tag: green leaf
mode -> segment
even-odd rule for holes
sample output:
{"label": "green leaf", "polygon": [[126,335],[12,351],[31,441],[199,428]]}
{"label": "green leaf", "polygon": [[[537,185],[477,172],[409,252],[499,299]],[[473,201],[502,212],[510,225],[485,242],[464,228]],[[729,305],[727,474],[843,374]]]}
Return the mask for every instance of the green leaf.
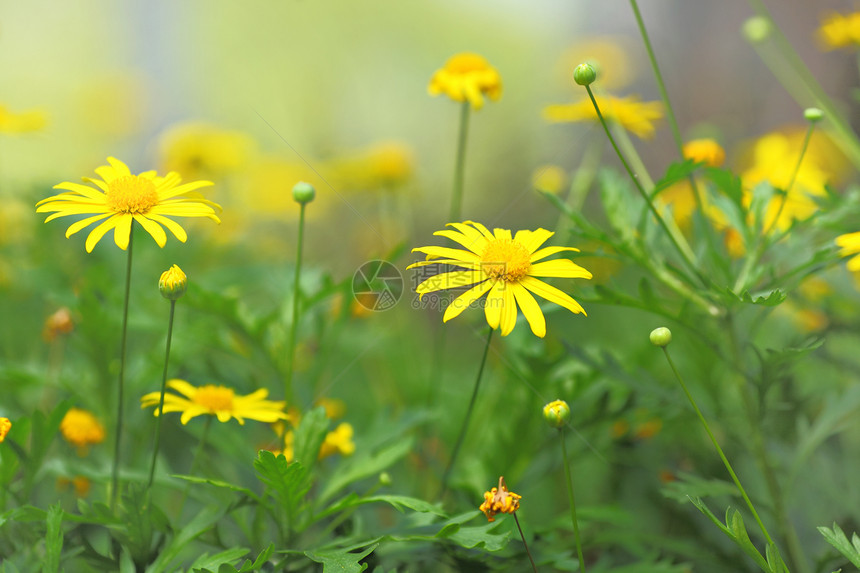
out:
{"label": "green leaf", "polygon": [[261,569],[265,563],[267,563],[274,550],[274,544],[271,544],[260,553],[253,563],[248,560],[246,560],[238,571],[238,573],[249,573]]}
{"label": "green leaf", "polygon": [[304,415],[299,426],[295,431],[294,449],[295,453],[294,459],[310,471],[317,462],[320,449],[328,430],[329,422],[323,407],[317,407]]}
{"label": "green leaf", "polygon": [[406,436],[375,451],[358,452],[340,466],[338,472],[329,479],[327,484],[318,497],[319,504],[326,500],[349,484],[364,478],[378,474],[412,451],[414,447],[414,437]]}
{"label": "green leaf", "polygon": [[703,169],[706,177],[712,181],[720,191],[736,205],[741,208],[743,204],[743,189],[740,177],[734,174],[731,170],[711,167]]}
{"label": "green leaf", "polygon": [[223,516],[224,510],[220,507],[211,505],[205,507],[175,535],[150,566],[151,571],[160,571],[169,570],[168,566],[189,543],[206,531],[212,528]]}
{"label": "green leaf", "polygon": [[204,484],[211,485],[218,488],[226,489],[243,494],[259,502],[260,498],[256,493],[249,489],[244,487],[235,485],[225,481],[188,475],[173,474],[171,477],[181,479],[193,483]]}
{"label": "green leaf", "polygon": [[304,554],[313,561],[323,564],[323,573],[359,573],[367,568],[367,564],[358,563],[377,548],[379,543],[374,543],[361,552],[357,553],[352,553],[345,549],[325,550],[305,551]]}
{"label": "green leaf", "polygon": [[63,545],[63,531],[62,527],[63,511],[60,504],[50,506],[46,519],[45,553],[42,571],[45,573],[57,573],[59,570],[60,558]]}
{"label": "green leaf", "polygon": [[[734,535],[736,542],[741,548],[748,555],[767,573],[771,573],[772,569],[768,563],[752,543],[749,537],[744,524],[743,519],[739,511],[735,510],[731,516],[731,529]],[[729,524],[729,510],[727,510],[726,523]]]}
{"label": "green leaf", "polygon": [[777,548],[774,543],[769,543],[766,548],[767,562],[772,573],[789,573],[789,571]]}
{"label": "green leaf", "polygon": [[464,527],[457,523],[450,523],[443,527],[435,537],[441,539],[447,539],[464,548],[481,548],[491,552],[498,551],[504,548],[507,544],[511,535],[510,531],[495,533],[501,527],[501,523],[498,519],[496,522],[491,522],[478,526]]}
{"label": "green leaf", "polygon": [[852,535],[852,542],[849,542],[843,531],[834,521],[832,530],[822,526],[817,528],[829,543],[833,546],[856,567],[860,569],[860,539],[855,532]]}
{"label": "green leaf", "polygon": [[689,499],[694,498],[698,499],[710,497],[725,496],[733,496],[737,495],[737,490],[735,485],[729,482],[717,479],[707,479],[696,476],[692,474],[682,472],[678,474],[678,480],[669,483],[661,489],[661,493],[665,496],[680,502],[685,502]]}
{"label": "green leaf", "polygon": [[773,307],[777,306],[786,300],[787,295],[778,289],[776,289],[765,294],[764,293],[754,297],[746,290],[742,292],[740,296],[736,295],[729,287],[725,291],[736,300],[743,303],[758,305],[762,306]]}
{"label": "green leaf", "polygon": [[718,519],[703,502],[700,498],[689,497],[690,501],[722,531],[729,537],[734,540],[734,535],[731,530]]}
{"label": "green leaf", "polygon": [[230,564],[244,557],[249,551],[243,548],[231,548],[211,556],[205,554],[200,556],[193,562],[189,568],[192,571],[198,571],[202,569],[210,570],[219,567],[223,564]]}
{"label": "green leaf", "polygon": [[275,456],[272,452],[265,450],[260,450],[254,464],[258,477],[265,485],[273,490],[281,507],[290,520],[294,520],[306,494],[312,485],[307,470],[299,461],[288,463],[283,455]]}
{"label": "green leaf", "polygon": [[672,163],[668,168],[666,173],[660,180],[656,182],[652,191],[652,197],[656,197],[659,193],[681,181],[689,178],[702,164],[689,159],[684,161]]}
{"label": "green leaf", "polygon": [[402,513],[406,508],[421,513],[428,513],[443,517],[448,517],[444,510],[436,504],[431,504],[423,500],[406,496],[392,495],[383,495],[368,497],[361,497],[354,493],[351,493],[330,506],[323,512],[315,516],[315,520],[321,519],[330,515],[350,508],[368,504],[382,502],[390,505]]}

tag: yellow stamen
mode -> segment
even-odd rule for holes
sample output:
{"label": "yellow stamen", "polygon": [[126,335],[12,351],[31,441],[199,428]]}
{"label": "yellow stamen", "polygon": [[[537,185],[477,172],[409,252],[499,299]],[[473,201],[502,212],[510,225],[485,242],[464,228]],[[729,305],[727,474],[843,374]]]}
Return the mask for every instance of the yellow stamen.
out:
{"label": "yellow stamen", "polygon": [[510,239],[496,239],[489,242],[481,255],[483,272],[491,278],[503,280],[507,282],[515,282],[527,275],[531,267],[529,251],[522,245]]}
{"label": "yellow stamen", "polygon": [[198,388],[192,399],[195,403],[202,405],[212,411],[231,411],[233,408],[233,400],[235,395],[232,389],[222,386],[218,386],[209,384]]}
{"label": "yellow stamen", "polygon": [[107,199],[107,206],[113,211],[118,213],[145,214],[158,203],[158,195],[155,185],[151,179],[134,175],[127,175],[113,180],[108,184]]}

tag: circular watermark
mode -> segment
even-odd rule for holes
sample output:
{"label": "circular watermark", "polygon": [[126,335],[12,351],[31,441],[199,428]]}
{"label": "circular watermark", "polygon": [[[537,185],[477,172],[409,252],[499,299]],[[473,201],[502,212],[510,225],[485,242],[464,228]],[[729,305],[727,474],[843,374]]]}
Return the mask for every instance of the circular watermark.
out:
{"label": "circular watermark", "polygon": [[404,282],[399,269],[388,261],[380,260],[373,260],[365,263],[358,268],[353,276],[352,289],[355,300],[363,307],[371,311],[385,311],[393,307],[401,298],[404,288]]}

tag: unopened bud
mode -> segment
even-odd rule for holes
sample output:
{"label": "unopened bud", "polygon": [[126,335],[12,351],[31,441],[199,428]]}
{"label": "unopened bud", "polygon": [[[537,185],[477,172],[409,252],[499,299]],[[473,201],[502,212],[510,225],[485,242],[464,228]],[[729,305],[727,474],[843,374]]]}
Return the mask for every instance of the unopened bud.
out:
{"label": "unopened bud", "polygon": [[595,69],[590,63],[583,63],[576,67],[573,74],[575,83],[581,86],[588,86],[596,80],[597,74]]}
{"label": "unopened bud", "polygon": [[164,272],[160,277],[158,285],[161,295],[166,299],[174,301],[180,298],[185,294],[187,287],[187,278],[184,272],[178,266],[174,264],[171,268]]}
{"label": "unopened bud", "polygon": [[304,182],[299,182],[292,188],[292,194],[295,201],[302,204],[308,203],[314,200],[315,196],[315,189],[311,184]]}
{"label": "unopened bud", "polygon": [[562,400],[555,400],[545,405],[543,409],[543,416],[549,425],[555,428],[559,428],[565,425],[570,417],[570,408],[567,402]]}
{"label": "unopened bud", "polygon": [[650,334],[650,342],[656,346],[665,347],[671,342],[672,338],[672,333],[668,328],[664,327],[660,327],[653,330]]}

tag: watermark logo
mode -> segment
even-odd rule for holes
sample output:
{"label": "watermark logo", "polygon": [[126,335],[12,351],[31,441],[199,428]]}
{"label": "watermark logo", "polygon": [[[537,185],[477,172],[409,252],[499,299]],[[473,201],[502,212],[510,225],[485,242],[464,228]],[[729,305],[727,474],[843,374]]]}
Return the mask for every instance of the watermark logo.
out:
{"label": "watermark logo", "polygon": [[387,261],[381,260],[373,260],[365,263],[357,269],[353,277],[352,290],[355,300],[363,307],[371,311],[386,311],[393,307],[402,297],[404,286],[403,278],[398,268]]}

